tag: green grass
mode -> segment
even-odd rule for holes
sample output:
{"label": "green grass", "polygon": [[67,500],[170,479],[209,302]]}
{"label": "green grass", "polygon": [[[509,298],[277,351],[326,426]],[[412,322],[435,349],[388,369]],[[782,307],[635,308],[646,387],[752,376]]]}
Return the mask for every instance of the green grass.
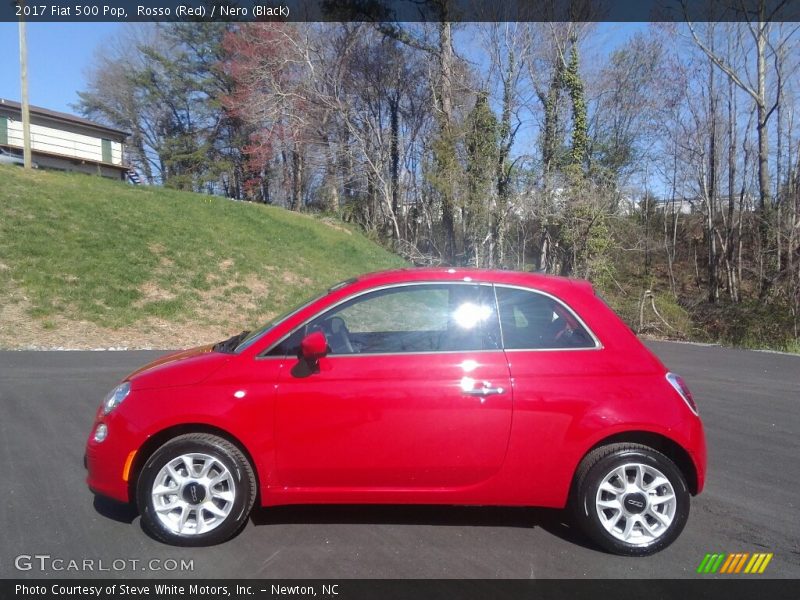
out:
{"label": "green grass", "polygon": [[138,187],[90,176],[30,171],[0,165],[0,306],[24,299],[26,314],[50,330],[65,319],[90,322],[100,327],[115,329],[133,327],[146,321],[196,326],[250,327],[338,281],[361,273],[404,265],[403,261],[343,224],[294,213],[283,209],[158,188]]}

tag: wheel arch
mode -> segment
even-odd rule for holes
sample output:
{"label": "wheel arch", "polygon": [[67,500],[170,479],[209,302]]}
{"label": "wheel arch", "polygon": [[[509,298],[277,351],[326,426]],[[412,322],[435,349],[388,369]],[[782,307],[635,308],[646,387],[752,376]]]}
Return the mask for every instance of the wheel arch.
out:
{"label": "wheel arch", "polygon": [[204,423],[186,423],[168,427],[150,436],[138,449],[131,467],[128,482],[128,496],[133,504],[136,504],[136,487],[140,473],[147,461],[157,449],[170,440],[181,435],[195,433],[204,433],[217,436],[233,444],[242,452],[249,462],[255,476],[256,486],[256,504],[260,499],[260,491],[258,466],[249,450],[236,436],[221,428]]}
{"label": "wheel arch", "polygon": [[667,456],[676,465],[683,475],[691,494],[696,496],[698,488],[698,476],[697,469],[689,453],[682,446],[672,439],[664,435],[649,431],[626,431],[610,435],[598,441],[583,454],[575,467],[570,492],[570,497],[574,493],[580,466],[587,455],[600,447],[616,443],[637,443],[651,448]]}

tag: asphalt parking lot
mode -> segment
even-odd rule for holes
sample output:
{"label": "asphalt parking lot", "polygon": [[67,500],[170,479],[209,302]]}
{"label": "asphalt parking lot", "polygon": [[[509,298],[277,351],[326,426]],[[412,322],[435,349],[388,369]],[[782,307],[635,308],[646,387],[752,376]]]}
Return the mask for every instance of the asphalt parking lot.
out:
{"label": "asphalt parking lot", "polygon": [[159,355],[155,352],[0,352],[0,577],[53,577],[338,578],[699,578],[695,571],[706,552],[774,552],[765,577],[800,578],[800,357],[693,345],[653,342],[649,344],[671,369],[683,375],[694,392],[706,425],[709,451],[709,477],[705,493],[694,500],[689,523],[678,541],[658,555],[641,559],[619,558],[597,550],[564,524],[560,511],[532,509],[425,507],[287,507],[257,510],[244,532],[232,541],[212,548],[187,549],[165,546],[151,539],[140,529],[138,516],[127,508],[94,499],[84,485],[83,447],[97,404],[110,387],[127,372]]}

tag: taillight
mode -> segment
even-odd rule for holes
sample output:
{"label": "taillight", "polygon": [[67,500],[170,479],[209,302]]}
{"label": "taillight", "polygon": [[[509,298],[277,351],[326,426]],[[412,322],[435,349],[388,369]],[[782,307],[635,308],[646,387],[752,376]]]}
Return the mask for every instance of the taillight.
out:
{"label": "taillight", "polygon": [[691,392],[683,379],[676,374],[669,372],[665,375],[667,380],[685,402],[695,415],[699,415],[699,413]]}

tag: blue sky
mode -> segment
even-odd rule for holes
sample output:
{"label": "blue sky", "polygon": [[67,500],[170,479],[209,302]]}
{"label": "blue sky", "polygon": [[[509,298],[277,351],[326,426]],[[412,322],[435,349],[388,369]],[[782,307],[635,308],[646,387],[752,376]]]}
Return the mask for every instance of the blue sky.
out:
{"label": "blue sky", "polygon": [[[29,91],[31,103],[49,109],[73,113],[74,109],[70,105],[78,102],[77,91],[85,87],[84,71],[90,64],[94,52],[106,40],[110,39],[121,25],[116,23],[27,23],[29,65]],[[18,55],[18,23],[0,23],[0,97],[16,101],[20,101],[20,85]]]}

